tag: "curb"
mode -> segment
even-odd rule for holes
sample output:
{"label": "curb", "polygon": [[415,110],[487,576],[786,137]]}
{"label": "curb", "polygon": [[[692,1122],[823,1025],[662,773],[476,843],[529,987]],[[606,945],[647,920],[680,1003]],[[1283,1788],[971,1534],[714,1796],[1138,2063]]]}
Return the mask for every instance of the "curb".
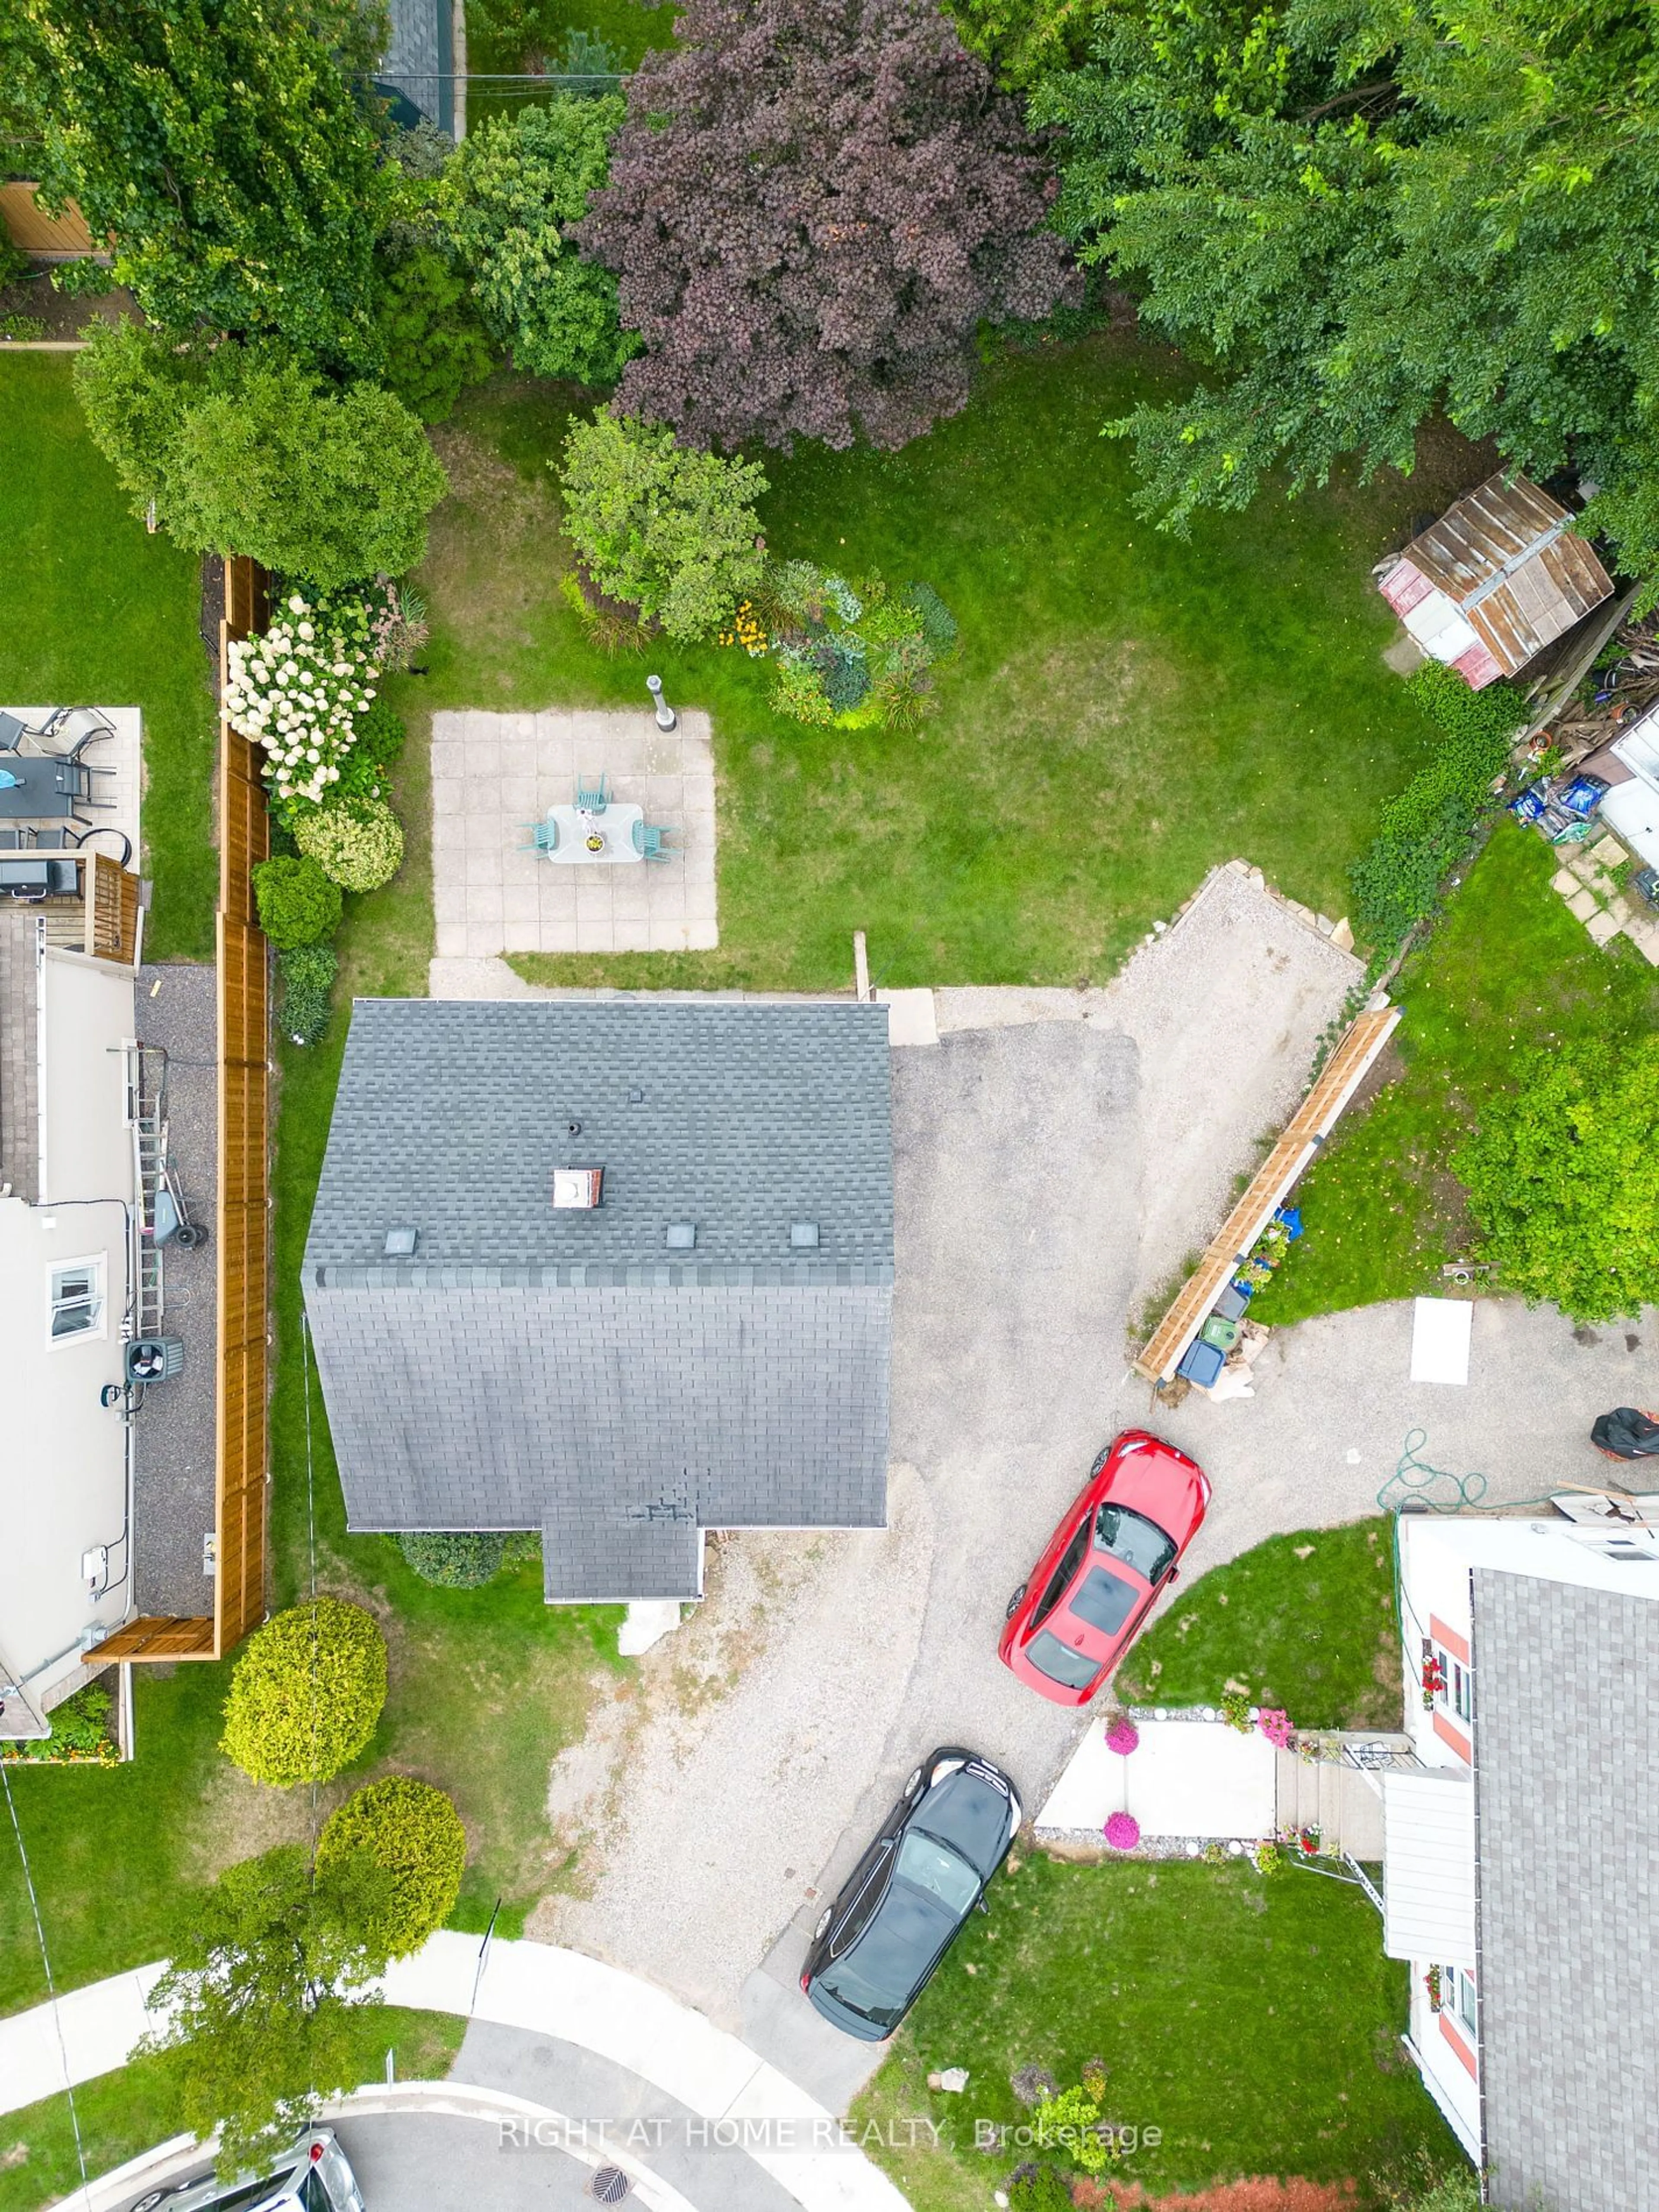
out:
{"label": "curb", "polygon": [[[535,2148],[561,2150],[593,2172],[602,2166],[618,2167],[627,2174],[637,2199],[652,2212],[697,2212],[691,2202],[629,2152],[609,2142],[599,2149],[586,2142],[584,2126],[548,2106],[485,2087],[439,2081],[367,2086],[322,2106],[323,2120],[410,2113],[463,2119],[489,2125],[521,2124]],[[150,2189],[170,2186],[212,2154],[217,2138],[205,2142],[179,2134],[90,2182],[83,2188],[53,2202],[47,2212],[113,2212],[129,2199]]]}

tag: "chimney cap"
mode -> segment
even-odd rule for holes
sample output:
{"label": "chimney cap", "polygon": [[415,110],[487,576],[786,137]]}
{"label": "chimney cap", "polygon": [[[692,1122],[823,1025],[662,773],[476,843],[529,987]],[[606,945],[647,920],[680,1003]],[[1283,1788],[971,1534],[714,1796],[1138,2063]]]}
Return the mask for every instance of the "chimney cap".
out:
{"label": "chimney cap", "polygon": [[552,1177],[552,1205],[556,1210],[593,1210],[600,1206],[604,1170],[600,1168],[555,1167]]}

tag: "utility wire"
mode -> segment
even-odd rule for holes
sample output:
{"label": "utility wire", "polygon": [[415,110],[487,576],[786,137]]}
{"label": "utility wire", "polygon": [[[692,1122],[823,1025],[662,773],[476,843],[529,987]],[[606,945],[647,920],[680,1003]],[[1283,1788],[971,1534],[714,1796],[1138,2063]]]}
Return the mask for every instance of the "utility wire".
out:
{"label": "utility wire", "polygon": [[54,1982],[38,1898],[5,1763],[0,1763],[0,1784],[3,1788],[15,1837],[23,1869],[37,1935],[59,2050],[83,2194],[88,2187],[86,2160]]}

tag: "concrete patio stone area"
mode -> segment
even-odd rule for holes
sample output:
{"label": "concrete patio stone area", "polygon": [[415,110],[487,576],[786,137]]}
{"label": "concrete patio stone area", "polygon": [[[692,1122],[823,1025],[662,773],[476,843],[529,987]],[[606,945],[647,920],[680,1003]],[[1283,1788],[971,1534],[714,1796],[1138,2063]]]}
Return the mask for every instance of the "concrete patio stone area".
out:
{"label": "concrete patio stone area", "polygon": [[[647,707],[635,713],[547,709],[538,713],[441,712],[434,715],[432,741],[434,884],[438,959],[478,960],[507,952],[596,953],[707,950],[717,945],[714,775],[710,726],[707,714],[684,712],[674,732],[659,732]],[[577,778],[596,781],[603,773],[612,800],[642,806],[646,821],[668,830],[675,856],[658,862],[557,865],[530,848],[531,824],[574,798]]]}

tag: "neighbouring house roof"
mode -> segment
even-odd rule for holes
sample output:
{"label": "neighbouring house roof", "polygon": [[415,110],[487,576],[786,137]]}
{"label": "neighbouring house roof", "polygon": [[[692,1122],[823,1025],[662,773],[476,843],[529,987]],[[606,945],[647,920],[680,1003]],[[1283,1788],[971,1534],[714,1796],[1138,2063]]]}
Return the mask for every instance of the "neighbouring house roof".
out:
{"label": "neighbouring house roof", "polygon": [[1385,1864],[1384,1950],[1391,1957],[1469,1961],[1475,1956],[1475,1863],[1474,1790],[1468,1775],[1448,1769],[1388,1771],[1382,1776]]}
{"label": "neighbouring house roof", "polygon": [[1515,674],[1612,593],[1613,585],[1590,544],[1571,528],[1571,512],[1528,479],[1498,473],[1458,501],[1409,544],[1381,583],[1384,595],[1429,652],[1457,667],[1476,688],[1501,674]]}
{"label": "neighbouring house roof", "polygon": [[39,1079],[40,1034],[39,1007],[40,922],[27,909],[0,908],[0,1185],[10,1184],[13,1195],[32,1203],[37,1199],[40,1171]]}
{"label": "neighbouring house roof", "polygon": [[1625,2212],[1650,2199],[1659,2166],[1659,1984],[1652,1970],[1659,1917],[1659,1773],[1651,1753],[1654,1716],[1659,1710],[1659,1605],[1641,1598],[1477,1567],[1474,1594],[1481,2075],[1486,2159],[1494,2171],[1492,2202],[1510,2208],[1545,2202],[1556,2212]]}
{"label": "neighbouring house roof", "polygon": [[[884,1518],[893,1244],[890,1080],[885,1008],[831,1001],[769,1005],[663,999],[592,1002],[357,1001],[305,1257],[305,1292],[352,1526],[383,1528],[541,1528],[550,1601],[699,1595],[702,1527],[880,1525]],[[553,1205],[557,1169],[603,1170],[597,1208]],[[388,1231],[416,1231],[413,1255],[387,1256]],[[695,1228],[690,1249],[669,1245],[671,1227]]]}
{"label": "neighbouring house roof", "polygon": [[454,68],[452,0],[391,0],[389,13],[390,39],[380,64],[379,84],[401,94],[420,112],[445,132],[453,130]]}

